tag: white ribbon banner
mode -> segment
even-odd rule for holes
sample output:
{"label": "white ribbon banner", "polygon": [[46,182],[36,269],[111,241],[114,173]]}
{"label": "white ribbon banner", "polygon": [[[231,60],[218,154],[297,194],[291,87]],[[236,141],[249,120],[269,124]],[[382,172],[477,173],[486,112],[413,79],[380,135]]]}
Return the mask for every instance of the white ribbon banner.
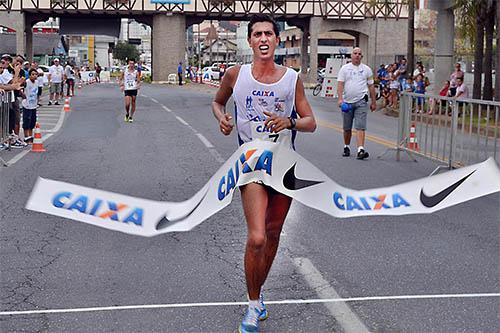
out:
{"label": "white ribbon banner", "polygon": [[27,209],[72,219],[109,229],[142,236],[152,236],[168,232],[186,231],[190,230],[229,204],[236,187],[252,182],[260,181],[308,206],[319,210],[335,217],[419,214],[429,213],[489,194],[500,191],[500,171],[492,158],[484,162],[430,177],[388,187],[357,191],[340,186],[296,152],[277,144],[258,140],[244,144],[230,157],[201,190],[188,200],[176,203],[148,200],[47,179],[39,178],[26,205]]}

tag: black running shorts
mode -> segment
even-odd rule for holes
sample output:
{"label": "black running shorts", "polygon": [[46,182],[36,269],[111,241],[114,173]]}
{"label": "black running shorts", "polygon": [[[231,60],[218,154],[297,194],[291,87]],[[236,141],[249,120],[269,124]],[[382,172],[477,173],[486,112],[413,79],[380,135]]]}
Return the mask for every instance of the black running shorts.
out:
{"label": "black running shorts", "polygon": [[124,90],[125,97],[126,96],[137,96],[137,90],[135,89],[133,90]]}

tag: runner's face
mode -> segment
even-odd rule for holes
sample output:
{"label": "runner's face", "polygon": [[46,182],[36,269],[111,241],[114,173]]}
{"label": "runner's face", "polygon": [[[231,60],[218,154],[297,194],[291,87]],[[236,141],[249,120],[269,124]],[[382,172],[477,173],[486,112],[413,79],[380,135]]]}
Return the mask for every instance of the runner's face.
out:
{"label": "runner's face", "polygon": [[133,70],[134,68],[135,63],[133,61],[129,61],[128,66],[130,70]]}
{"label": "runner's face", "polygon": [[276,48],[279,43],[279,38],[274,32],[273,28],[273,24],[269,22],[256,22],[252,27],[252,32],[248,42],[253,51],[254,58],[265,59],[274,59],[274,53]]}

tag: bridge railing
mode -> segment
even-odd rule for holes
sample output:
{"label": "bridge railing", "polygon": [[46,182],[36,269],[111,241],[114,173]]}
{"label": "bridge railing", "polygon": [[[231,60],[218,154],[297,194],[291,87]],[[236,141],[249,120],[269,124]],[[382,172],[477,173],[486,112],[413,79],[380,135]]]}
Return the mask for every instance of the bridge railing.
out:
{"label": "bridge railing", "polygon": [[161,0],[0,0],[0,10],[27,11],[35,12],[39,10],[58,12],[71,12],[71,10],[79,11],[83,13],[94,12],[107,12],[117,14],[127,14],[148,12],[185,13],[205,13],[212,16],[220,15],[231,16],[242,16],[259,13],[268,13],[276,17],[285,16],[289,17],[298,16],[317,16],[335,19],[359,19],[379,17],[399,19],[407,17],[406,0],[388,0],[381,3],[367,0],[172,0],[179,3],[165,3]]}

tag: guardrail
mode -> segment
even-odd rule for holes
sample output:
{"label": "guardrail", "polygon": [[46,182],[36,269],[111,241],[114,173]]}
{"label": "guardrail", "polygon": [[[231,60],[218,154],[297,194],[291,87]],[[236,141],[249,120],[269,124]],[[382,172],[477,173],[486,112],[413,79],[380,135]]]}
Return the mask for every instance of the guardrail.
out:
{"label": "guardrail", "polygon": [[455,168],[479,162],[492,156],[500,165],[500,102],[471,99],[459,99],[434,95],[403,92],[400,99],[398,126],[398,139],[395,149],[398,162],[401,152],[405,152],[416,161],[414,154],[422,156],[444,163],[436,169],[433,174],[442,168]]}
{"label": "guardrail", "polygon": [[[10,140],[8,140],[9,136],[9,119],[10,99],[11,93],[7,92],[0,92],[0,145],[6,145],[8,150],[10,147]],[[7,166],[7,164],[0,156],[0,162],[3,166]]]}

